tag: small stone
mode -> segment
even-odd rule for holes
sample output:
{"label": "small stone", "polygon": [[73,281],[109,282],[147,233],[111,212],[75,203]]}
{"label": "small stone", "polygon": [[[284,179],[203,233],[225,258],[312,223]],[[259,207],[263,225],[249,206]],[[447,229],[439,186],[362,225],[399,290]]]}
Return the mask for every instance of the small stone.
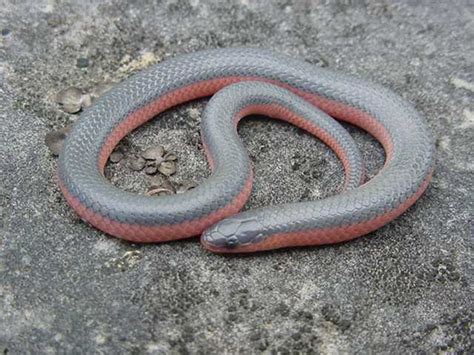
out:
{"label": "small stone", "polygon": [[62,106],[64,111],[70,113],[76,113],[80,111],[83,106],[84,100],[87,104],[87,98],[84,99],[84,94],[81,89],[74,87],[70,87],[66,89],[59,92],[56,96],[56,102]]}
{"label": "small stone", "polygon": [[134,171],[142,171],[145,166],[145,159],[139,156],[135,156],[129,163],[129,167]]}
{"label": "small stone", "polygon": [[147,166],[145,169],[145,173],[149,175],[152,175],[156,173],[158,169],[156,166]]}
{"label": "small stone", "polygon": [[90,63],[88,58],[78,58],[76,62],[76,66],[79,68],[84,68],[88,67]]}
{"label": "small stone", "polygon": [[198,185],[194,182],[187,182],[182,184],[176,189],[176,193],[179,194],[183,193],[196,187]]}
{"label": "small stone", "polygon": [[62,15],[51,13],[53,14],[48,14],[47,20],[46,20],[48,25],[53,28],[55,28],[59,26],[64,23],[64,18],[60,16]]}
{"label": "small stone", "polygon": [[113,152],[110,156],[109,158],[110,162],[115,163],[117,163],[121,161],[123,157],[123,153],[119,152]]}
{"label": "small stone", "polygon": [[162,187],[167,188],[169,190],[170,190],[174,193],[175,193],[175,189],[172,183],[168,180],[164,180],[162,184]]}
{"label": "small stone", "polygon": [[188,111],[188,113],[191,119],[196,120],[200,117],[200,111],[198,109],[194,108],[190,108]]}
{"label": "small stone", "polygon": [[169,152],[165,154],[164,159],[166,161],[175,161],[177,160],[177,156],[173,153],[171,152]]}
{"label": "small stone", "polygon": [[89,107],[92,103],[92,99],[90,94],[86,94],[82,96],[81,102],[82,108]]}
{"label": "small stone", "polygon": [[11,30],[7,28],[3,28],[1,31],[1,35],[4,36],[6,36],[10,34],[11,32]]}
{"label": "small stone", "polygon": [[163,187],[157,187],[159,188],[151,189],[148,191],[147,191],[146,195],[150,196],[159,195],[172,195],[173,193],[173,192]]}
{"label": "small stone", "polygon": [[176,166],[174,162],[170,161],[165,161],[159,165],[158,170],[161,173],[166,176],[170,176],[174,174],[176,171]]}
{"label": "small stone", "polygon": [[45,143],[48,148],[53,156],[58,156],[60,153],[62,149],[63,144],[67,134],[70,130],[70,126],[67,126],[59,130],[48,132],[45,137]]}
{"label": "small stone", "polygon": [[172,184],[168,180],[164,180],[160,185],[151,185],[150,188],[146,194],[150,196],[157,195],[171,195],[175,193],[175,190]]}
{"label": "small stone", "polygon": [[162,186],[164,182],[164,178],[160,175],[154,175],[149,178],[150,185],[149,189],[152,189],[157,188]]}
{"label": "small stone", "polygon": [[152,147],[147,149],[141,154],[144,159],[149,160],[161,160],[163,157],[165,153],[164,147],[162,146],[155,146],[157,147]]}

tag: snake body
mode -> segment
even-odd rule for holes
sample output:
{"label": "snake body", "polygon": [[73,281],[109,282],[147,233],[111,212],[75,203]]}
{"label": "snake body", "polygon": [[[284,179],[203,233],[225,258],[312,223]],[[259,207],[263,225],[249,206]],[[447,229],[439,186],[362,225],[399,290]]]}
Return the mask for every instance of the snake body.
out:
{"label": "snake body", "polygon": [[[202,243],[207,249],[217,252],[250,252],[287,247],[338,243],[364,235],[386,224],[404,212],[419,198],[429,183],[434,167],[434,146],[427,124],[413,106],[394,93],[378,85],[311,65],[302,61],[261,49],[231,48],[201,51],[167,60],[137,74],[112,89],[83,113],[66,139],[59,161],[58,175],[60,187],[68,202],[84,220],[108,234],[135,242],[160,242],[200,235]],[[179,195],[154,197],[139,195],[121,190],[111,184],[103,175],[104,167],[115,146],[126,134],[163,111],[182,103],[214,94],[204,112],[201,125],[202,139],[212,171],[211,176],[198,187]],[[238,213],[250,195],[252,183],[252,167],[236,130],[239,119],[255,113],[290,122],[315,135],[336,152],[345,169],[345,184],[343,193],[321,200],[265,207]],[[385,165],[374,178],[364,183],[363,166],[359,152],[352,138],[332,117],[355,125],[370,133],[382,144],[386,154]]]}

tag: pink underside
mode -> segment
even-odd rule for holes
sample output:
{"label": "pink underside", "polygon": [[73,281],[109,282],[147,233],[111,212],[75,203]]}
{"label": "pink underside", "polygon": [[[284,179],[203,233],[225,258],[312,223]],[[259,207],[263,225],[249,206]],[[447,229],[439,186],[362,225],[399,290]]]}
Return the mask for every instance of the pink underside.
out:
{"label": "pink underside", "polygon": [[367,234],[385,225],[399,216],[409,208],[422,194],[426,189],[432,177],[432,171],[422,184],[419,190],[398,207],[369,221],[362,222],[358,224],[327,229],[316,229],[299,232],[275,234],[261,242],[257,244],[250,244],[232,249],[228,248],[224,249],[216,248],[202,240],[203,245],[211,251],[221,253],[246,253],[290,247],[317,245],[332,244],[348,241]]}
{"label": "pink underside", "polygon": [[[180,239],[198,235],[217,221],[237,213],[243,206],[250,195],[252,186],[252,176],[249,176],[244,188],[230,204],[203,218],[177,225],[155,226],[129,225],[109,219],[84,206],[77,198],[72,195],[60,181],[60,187],[68,202],[83,219],[104,232],[123,239],[138,242],[159,242]],[[176,90],[161,97],[133,113],[128,118],[121,122],[108,138],[99,156],[99,168],[102,172],[111,153],[119,141],[131,131],[163,111],[177,105],[197,98],[209,96],[227,85],[241,81],[255,80],[263,81],[259,78],[235,77],[228,77],[196,83]],[[316,230],[311,232],[276,235],[260,243],[238,251],[246,252],[292,246],[327,244],[349,240],[368,233],[391,221],[402,213],[415,202],[425,189],[430,179],[429,176],[418,192],[397,208],[370,221],[351,226],[335,228],[328,230]],[[384,127],[368,114],[356,109],[328,99],[304,92],[278,82],[265,80],[286,88],[304,98],[330,115],[358,126],[367,131],[380,141],[386,152],[386,162],[391,159],[393,147],[389,134]],[[239,118],[252,113],[258,113],[285,120],[305,129],[317,136],[335,151],[342,162],[347,174],[349,166],[344,153],[334,140],[316,127],[290,111],[277,105],[257,105],[250,107],[239,114]],[[212,159],[208,156],[209,162],[212,167]]]}

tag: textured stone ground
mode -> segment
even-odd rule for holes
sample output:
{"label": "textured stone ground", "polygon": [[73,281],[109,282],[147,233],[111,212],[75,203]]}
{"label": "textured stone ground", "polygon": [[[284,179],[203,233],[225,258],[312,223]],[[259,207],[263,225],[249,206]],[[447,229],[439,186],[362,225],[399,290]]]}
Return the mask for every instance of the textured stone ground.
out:
{"label": "textured stone ground", "polygon": [[[318,351],[324,353],[398,353],[410,351],[472,353],[472,303],[473,169],[474,96],[473,6],[471,1],[254,1],[226,2],[193,0],[118,2],[86,1],[60,5],[55,1],[0,1],[0,167],[1,171],[0,308],[0,349],[3,353],[44,352],[109,352],[190,353]],[[121,80],[139,68],[178,54],[199,49],[240,45],[271,48],[320,65],[351,73],[384,84],[414,103],[426,117],[437,139],[438,165],[432,184],[417,204],[395,222],[366,237],[343,245],[274,252],[242,257],[219,257],[203,250],[196,240],[157,245],[136,245],[113,239],[83,224],[67,206],[53,179],[56,161],[43,142],[47,132],[64,127],[79,116],[65,113],[54,101],[54,94],[72,85],[90,93],[98,84]],[[336,157],[314,138],[286,124],[251,117],[241,125],[240,132],[255,164],[256,183],[249,207],[323,197],[336,193],[342,182],[342,169]],[[159,143],[178,155],[177,173],[170,178],[175,185],[202,181],[210,171],[198,146],[199,117],[205,101],[186,105],[164,115],[130,135],[122,146],[125,156]],[[123,161],[108,168],[110,179],[123,188],[143,193],[150,183],[146,174],[131,171]],[[370,174],[374,174],[383,162],[383,151],[368,135],[349,127],[364,153]]]}

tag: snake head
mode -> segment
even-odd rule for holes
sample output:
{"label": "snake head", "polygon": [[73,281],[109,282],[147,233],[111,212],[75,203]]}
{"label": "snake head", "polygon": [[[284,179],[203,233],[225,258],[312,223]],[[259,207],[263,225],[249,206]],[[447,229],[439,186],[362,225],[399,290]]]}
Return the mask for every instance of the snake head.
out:
{"label": "snake head", "polygon": [[214,225],[204,232],[202,236],[202,243],[209,249],[220,252],[238,252],[240,247],[259,242],[264,239],[263,226],[254,218],[243,218],[236,216],[224,220]]}

